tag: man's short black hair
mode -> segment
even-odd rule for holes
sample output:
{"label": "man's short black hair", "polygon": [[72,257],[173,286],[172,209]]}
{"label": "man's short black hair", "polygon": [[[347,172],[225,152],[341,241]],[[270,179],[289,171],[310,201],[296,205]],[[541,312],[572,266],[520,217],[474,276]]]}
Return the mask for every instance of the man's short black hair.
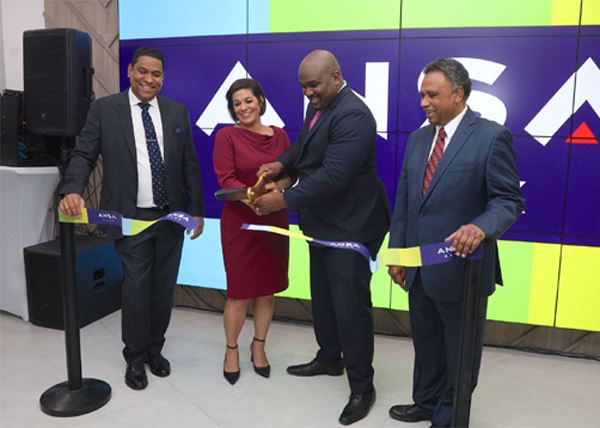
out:
{"label": "man's short black hair", "polygon": [[463,87],[464,93],[464,99],[467,100],[471,92],[471,81],[467,70],[459,61],[448,58],[440,58],[430,63],[424,68],[423,73],[426,74],[436,71],[441,71],[452,84],[452,89],[455,90],[458,86]]}
{"label": "man's short black hair", "polygon": [[146,56],[154,58],[160,60],[162,65],[163,70],[164,72],[164,57],[161,51],[153,47],[145,46],[146,47],[141,47],[136,50],[131,61],[132,68],[136,63],[140,56]]}

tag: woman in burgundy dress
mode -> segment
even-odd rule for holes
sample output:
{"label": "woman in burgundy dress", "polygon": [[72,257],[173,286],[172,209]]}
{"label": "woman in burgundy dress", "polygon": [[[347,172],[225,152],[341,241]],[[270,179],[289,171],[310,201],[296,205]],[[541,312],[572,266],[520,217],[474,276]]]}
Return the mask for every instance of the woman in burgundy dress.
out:
{"label": "woman in burgundy dress", "polygon": [[[239,356],[237,340],[246,318],[246,305],[251,298],[254,318],[254,339],[250,345],[251,357],[255,372],[264,377],[270,377],[270,367],[265,354],[265,341],[274,310],[274,294],[285,290],[288,286],[289,238],[274,234],[240,229],[243,223],[272,225],[287,229],[289,225],[287,209],[265,215],[256,213],[248,200],[225,203],[221,218],[221,235],[224,261],[227,278],[227,301],[224,311],[224,325],[227,344],[224,365],[224,378],[233,385],[240,376]],[[263,125],[260,120],[266,109],[265,96],[259,83],[251,79],[239,79],[232,84],[226,95],[229,112],[237,125],[218,130],[213,155],[214,170],[221,188],[241,188],[253,186],[257,180],[256,173],[260,165],[274,161],[291,145],[285,131],[276,127]]]}

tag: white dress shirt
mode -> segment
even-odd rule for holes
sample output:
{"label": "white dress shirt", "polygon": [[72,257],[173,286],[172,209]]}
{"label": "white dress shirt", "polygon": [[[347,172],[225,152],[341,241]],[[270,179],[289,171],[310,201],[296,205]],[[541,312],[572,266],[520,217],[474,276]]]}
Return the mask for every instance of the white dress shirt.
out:
{"label": "white dress shirt", "polygon": [[[137,208],[152,208],[157,206],[153,202],[152,179],[151,170],[147,146],[145,129],[142,120],[142,110],[138,103],[143,102],[135,96],[130,87],[128,93],[132,119],[135,143],[138,175],[138,183]],[[148,110],[154,126],[160,151],[164,163],[164,143],[162,121],[158,101],[156,97],[149,102],[150,106]]]}
{"label": "white dress shirt", "polygon": [[[443,126],[446,134],[444,152],[446,151],[457,128],[465,114],[467,110],[466,105],[463,110],[458,115],[445,125]],[[442,126],[436,126],[436,130],[431,146],[429,153],[428,159],[430,158],[435,146],[439,131]]]}

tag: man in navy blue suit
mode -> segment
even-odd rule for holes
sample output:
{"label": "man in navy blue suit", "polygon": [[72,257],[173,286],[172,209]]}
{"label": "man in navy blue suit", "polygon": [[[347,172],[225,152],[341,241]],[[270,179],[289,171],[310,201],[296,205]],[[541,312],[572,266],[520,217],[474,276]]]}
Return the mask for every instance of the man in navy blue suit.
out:
{"label": "man in navy blue suit", "polygon": [[[65,174],[60,211],[79,218],[86,201],[81,196],[99,156],[103,158],[103,176],[100,209],[122,213],[123,217],[149,221],[156,220],[174,211],[187,211],[201,223],[194,230],[191,239],[195,239],[202,233],[204,208],[201,178],[188,111],[182,104],[159,95],[164,79],[164,55],[152,46],[137,49],[127,70],[131,85],[128,90],[96,100],[92,105],[78,143],[73,151]],[[104,231],[114,242],[116,251],[122,263],[124,278],[122,296],[122,339],[125,345],[123,355],[127,363],[125,382],[131,389],[142,390],[148,386],[145,363],[155,376],[164,377],[171,373],[170,363],[162,354],[167,329],[170,321],[173,299],[183,244],[183,227],[167,221],[158,223],[136,235],[123,236],[120,228],[109,226]]]}
{"label": "man in navy blue suit", "polygon": [[[299,227],[308,235],[317,239],[332,241],[352,241],[364,244],[373,258],[377,254],[388,228],[391,216],[389,200],[383,183],[378,175],[376,164],[376,123],[369,109],[351,90],[348,84],[343,78],[336,58],[328,51],[318,50],[306,55],[299,68],[299,79],[305,95],[310,101],[301,133],[291,147],[274,162],[260,167],[259,174],[266,173],[268,179],[276,179],[281,175],[298,175],[300,183],[282,193],[273,191],[254,202],[258,213],[267,213],[288,207],[299,215]],[[368,260],[357,251],[310,245],[310,263],[312,310],[315,334],[319,347],[316,358],[308,363],[288,367],[288,373],[296,376],[341,375],[346,367],[352,394],[339,419],[340,424],[348,425],[366,417],[375,399],[372,364],[374,348],[372,308],[370,289],[371,274]],[[272,184],[274,191],[290,186],[289,180],[282,179]]]}
{"label": "man in navy blue suit", "polygon": [[413,404],[392,406],[390,417],[405,422],[431,420],[433,427],[447,427],[451,425],[464,273],[465,257],[476,249],[481,242],[484,246],[480,309],[473,378],[473,389],[476,385],[482,353],[487,298],[502,281],[496,241],[514,222],[524,209],[524,199],[521,193],[512,136],[508,129],[496,123],[477,117],[466,104],[472,86],[467,71],[459,61],[439,58],[426,66],[420,92],[421,102],[430,124],[412,133],[407,145],[397,192],[390,234],[390,248],[400,248],[418,246],[442,242],[452,242],[453,252],[463,257],[447,263],[417,268],[390,266],[389,273],[393,281],[409,292],[410,317],[415,353],[413,388]]}

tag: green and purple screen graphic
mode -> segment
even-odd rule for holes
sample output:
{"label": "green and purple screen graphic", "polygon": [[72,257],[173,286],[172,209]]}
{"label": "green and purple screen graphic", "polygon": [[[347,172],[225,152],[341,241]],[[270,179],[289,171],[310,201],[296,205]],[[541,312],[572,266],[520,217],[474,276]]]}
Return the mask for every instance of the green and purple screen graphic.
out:
{"label": "green and purple screen graphic", "polygon": [[[468,69],[474,86],[468,104],[477,114],[507,126],[513,133],[522,191],[526,199],[526,211],[499,242],[504,283],[490,299],[488,319],[600,331],[596,307],[600,301],[600,49],[600,0],[255,0],[151,1],[152,7],[141,8],[138,0],[119,0],[121,88],[130,86],[125,71],[136,48],[146,45],[157,46],[165,55],[165,81],[161,94],[186,104],[190,113],[206,198],[207,217],[204,235],[194,242],[186,240],[178,283],[224,290],[226,284],[220,245],[219,220],[223,204],[210,196],[219,188],[213,171],[212,154],[216,130],[232,124],[226,107],[225,92],[234,80],[249,76],[261,82],[269,104],[262,122],[284,128],[293,142],[302,127],[306,105],[297,77],[298,64],[313,49],[330,49],[339,60],[344,78],[371,109],[377,122],[378,170],[393,201],[408,135],[425,123],[418,92],[422,67],[439,56],[459,59]],[[280,296],[310,299],[307,243],[291,239],[290,288]],[[374,306],[407,310],[407,295],[390,281],[385,268],[378,271],[371,282]]]}

